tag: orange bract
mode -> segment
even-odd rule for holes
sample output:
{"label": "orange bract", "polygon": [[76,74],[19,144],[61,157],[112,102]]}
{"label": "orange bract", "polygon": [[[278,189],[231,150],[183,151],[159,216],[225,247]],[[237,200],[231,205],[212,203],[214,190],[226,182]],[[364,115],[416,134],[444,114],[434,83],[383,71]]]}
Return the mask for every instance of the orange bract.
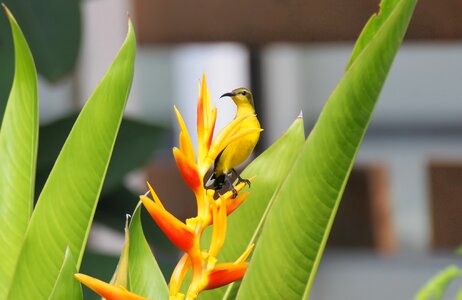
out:
{"label": "orange bract", "polygon": [[101,296],[108,300],[148,300],[150,299],[139,296],[128,291],[123,287],[117,287],[94,278],[83,274],[75,274],[74,276],[75,278]]}

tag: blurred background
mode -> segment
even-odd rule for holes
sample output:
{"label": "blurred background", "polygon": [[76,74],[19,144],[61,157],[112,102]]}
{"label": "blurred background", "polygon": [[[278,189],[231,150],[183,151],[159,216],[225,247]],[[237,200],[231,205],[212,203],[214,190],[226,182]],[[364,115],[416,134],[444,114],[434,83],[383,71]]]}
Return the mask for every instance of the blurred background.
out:
{"label": "blurred background", "polygon": [[[302,110],[308,135],[329,95],[342,75],[356,38],[372,13],[378,11],[379,1],[340,0],[320,1],[309,0],[212,2],[203,0],[184,2],[148,0],[91,0],[43,1],[5,0],[28,38],[39,71],[40,135],[37,195],[40,190],[79,111],[111,63],[127,32],[127,12],[134,22],[138,43],[135,74],[132,90],[84,259],[82,272],[107,280],[111,277],[123,244],[123,229],[126,213],[132,212],[148,180],[154,185],[166,205],[181,219],[194,215],[195,202],[182,182],[171,155],[171,149],[176,143],[177,131],[172,106],[178,105],[191,129],[195,126],[195,107],[199,80],[205,71],[213,101],[222,94],[240,86],[251,87],[256,99],[257,111],[265,129],[255,154],[260,153],[276,140]],[[462,183],[462,23],[459,18],[462,2],[455,0],[432,1],[422,0],[418,4],[406,39],[397,56],[384,88],[343,198],[315,284],[312,299],[409,299],[436,272],[449,264],[462,262],[453,252],[462,241]],[[7,99],[13,71],[11,40],[5,17],[0,16],[0,120]],[[145,218],[145,232],[168,279],[179,255],[149,219]],[[226,99],[215,102],[219,111],[218,127],[232,120],[235,110],[231,101]]]}

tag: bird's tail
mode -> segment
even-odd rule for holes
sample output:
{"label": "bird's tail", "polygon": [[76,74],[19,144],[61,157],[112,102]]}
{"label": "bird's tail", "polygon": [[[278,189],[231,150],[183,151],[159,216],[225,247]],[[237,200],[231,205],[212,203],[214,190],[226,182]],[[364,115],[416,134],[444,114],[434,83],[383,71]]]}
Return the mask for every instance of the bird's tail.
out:
{"label": "bird's tail", "polygon": [[224,185],[225,185],[226,179],[226,175],[224,174],[218,175],[218,177],[214,171],[205,184],[205,188],[208,189],[213,189],[216,191],[221,190]]}

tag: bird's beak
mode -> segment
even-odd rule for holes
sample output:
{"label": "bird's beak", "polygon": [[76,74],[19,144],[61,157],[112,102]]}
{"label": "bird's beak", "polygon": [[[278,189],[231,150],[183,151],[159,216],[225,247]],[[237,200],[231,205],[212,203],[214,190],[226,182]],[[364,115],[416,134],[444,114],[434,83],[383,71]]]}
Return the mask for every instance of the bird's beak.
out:
{"label": "bird's beak", "polygon": [[220,98],[227,97],[231,97],[235,96],[235,94],[231,92],[227,92],[229,93],[226,93],[221,96],[220,97]]}

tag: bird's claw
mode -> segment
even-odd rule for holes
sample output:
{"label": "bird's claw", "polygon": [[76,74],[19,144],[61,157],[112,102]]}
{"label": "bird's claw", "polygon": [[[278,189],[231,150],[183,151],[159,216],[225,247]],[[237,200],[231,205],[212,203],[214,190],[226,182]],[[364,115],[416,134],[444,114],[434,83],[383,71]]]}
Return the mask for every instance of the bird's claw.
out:
{"label": "bird's claw", "polygon": [[251,181],[248,179],[244,179],[239,177],[238,180],[238,184],[242,182],[243,182],[249,186],[250,188],[251,184]]}
{"label": "bird's claw", "polygon": [[237,197],[238,193],[236,189],[235,190],[234,186],[231,186],[231,190],[233,194],[232,199],[235,199]]}
{"label": "bird's claw", "polygon": [[250,188],[251,184],[251,183],[249,179],[245,179],[240,176],[238,172],[234,169],[232,169],[232,172],[236,175],[238,182],[238,184],[242,182],[243,182],[249,186]]}

